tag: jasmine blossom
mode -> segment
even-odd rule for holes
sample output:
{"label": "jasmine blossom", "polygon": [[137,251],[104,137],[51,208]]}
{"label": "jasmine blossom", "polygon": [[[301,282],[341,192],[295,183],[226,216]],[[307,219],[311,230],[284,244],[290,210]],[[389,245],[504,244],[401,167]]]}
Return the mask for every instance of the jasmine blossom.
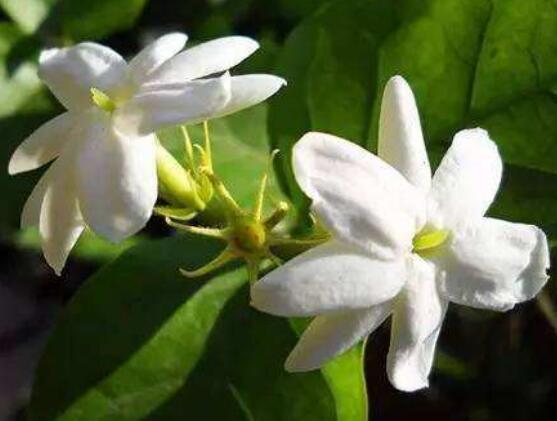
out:
{"label": "jasmine blossom", "polygon": [[22,226],[39,225],[45,259],[59,275],[70,251],[86,226],[102,237],[118,242],[134,234],[146,224],[152,212],[157,196],[157,156],[161,157],[154,132],[167,126],[196,123],[229,114],[263,101],[285,84],[283,79],[269,75],[230,76],[228,70],[252,54],[259,47],[255,41],[244,37],[227,37],[204,43],[181,52],[188,38],[182,33],[172,33],[156,40],[128,63],[116,52],[99,44],[87,42],[71,47],[44,51],[40,57],[39,76],[68,111],[41,126],[24,141],[14,153],[9,164],[9,173],[14,174],[35,169],[55,159],[32,192],[24,208],[21,219]]}
{"label": "jasmine blossom", "polygon": [[252,287],[252,304],[260,310],[281,316],[294,317],[316,316],[286,361],[286,370],[303,371],[315,369],[346,350],[376,329],[387,317],[392,316],[391,339],[388,361],[388,375],[392,384],[400,390],[413,391],[427,386],[436,344],[449,302],[505,312],[518,303],[533,298],[546,283],[549,257],[546,235],[536,226],[513,223],[484,216],[499,189],[502,172],[502,162],[496,145],[482,128],[458,132],[432,178],[414,96],[404,79],[396,76],[386,84],[381,110],[378,146],[378,157],[348,141],[323,133],[308,133],[294,146],[293,163],[296,178],[303,191],[312,199],[312,211],[333,236],[330,241],[300,255],[266,276]]}

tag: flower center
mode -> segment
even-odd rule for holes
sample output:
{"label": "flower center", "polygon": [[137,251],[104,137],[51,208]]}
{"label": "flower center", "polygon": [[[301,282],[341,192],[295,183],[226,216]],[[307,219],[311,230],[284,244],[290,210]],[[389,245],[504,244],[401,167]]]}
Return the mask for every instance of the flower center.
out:
{"label": "flower center", "polygon": [[230,239],[237,251],[249,254],[258,253],[263,251],[265,247],[267,238],[265,227],[260,223],[249,218],[242,218],[234,223],[231,234]]}
{"label": "flower center", "polygon": [[109,113],[113,112],[116,108],[116,104],[107,94],[100,90],[96,88],[91,88],[90,90],[93,103],[101,109]]}
{"label": "flower center", "polygon": [[419,254],[431,251],[436,248],[440,247],[448,239],[450,232],[447,230],[432,230],[426,228],[419,232],[413,239],[413,252]]}

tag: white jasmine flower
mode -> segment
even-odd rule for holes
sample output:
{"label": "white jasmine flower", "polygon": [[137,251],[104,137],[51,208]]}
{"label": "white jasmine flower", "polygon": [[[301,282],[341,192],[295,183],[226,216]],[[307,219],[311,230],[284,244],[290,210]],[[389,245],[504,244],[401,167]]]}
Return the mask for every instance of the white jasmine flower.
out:
{"label": "white jasmine flower", "polygon": [[232,113],[265,100],[285,84],[283,79],[269,75],[248,75],[231,77],[226,71],[252,54],[259,47],[255,41],[244,37],[227,37],[204,43],[181,52],[188,38],[182,33],[172,33],[156,40],[128,63],[118,54],[105,46],[87,42],[68,48],[47,50],[40,55],[39,76],[68,111],[46,123],[25,140],[14,153],[9,164],[9,173],[14,174],[35,169],[56,158],[29,197],[22,214],[22,226],[39,225],[45,258],[58,274],[62,270],[69,253],[86,225],[99,235],[116,242],[134,234],[144,226],[151,215],[157,196],[156,139],[153,133],[166,126],[198,122]]}
{"label": "white jasmine flower", "polygon": [[328,360],[343,352],[377,328],[388,316],[392,315],[391,343],[388,358],[388,375],[392,384],[400,390],[413,391],[427,386],[436,343],[449,302],[501,311],[511,309],[515,304],[533,298],[546,282],[549,260],[547,240],[543,232],[535,226],[512,223],[484,216],[499,187],[502,171],[502,162],[496,146],[482,129],[465,130],[458,133],[432,178],[413,94],[403,78],[394,76],[386,86],[381,110],[379,138],[379,158],[354,144],[330,135],[318,133],[307,133],[294,147],[293,162],[296,179],[305,193],[311,198],[313,211],[332,234],[332,240],[300,255],[266,276],[252,287],[252,303],[256,308],[277,315],[291,317],[316,316],[287,360],[286,367],[288,371],[304,371],[318,368]]}

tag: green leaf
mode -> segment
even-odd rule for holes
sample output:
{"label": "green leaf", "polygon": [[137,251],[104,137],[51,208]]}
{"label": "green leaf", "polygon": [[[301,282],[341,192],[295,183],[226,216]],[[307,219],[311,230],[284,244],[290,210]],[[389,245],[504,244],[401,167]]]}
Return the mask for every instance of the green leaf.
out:
{"label": "green leaf", "polygon": [[[103,239],[88,229],[85,230],[72,250],[72,256],[92,262],[103,263],[114,259],[124,251],[136,245],[145,240],[145,238],[137,235],[129,238],[119,243],[115,244]],[[15,235],[14,242],[16,246],[22,249],[36,250],[40,250],[41,246],[41,240],[37,227],[33,227],[18,231]]]}
{"label": "green leaf", "polygon": [[36,43],[29,41],[19,29],[12,24],[6,23],[0,23],[0,73],[0,94],[3,100],[0,103],[0,117],[7,116],[18,110],[38,92],[41,86],[41,83],[37,75],[37,66],[33,60],[26,60],[27,56],[38,54],[39,47]]}
{"label": "green leaf", "polygon": [[[445,151],[455,133],[463,128],[480,126],[486,128],[499,146],[505,161],[508,165],[500,200],[493,210],[493,215],[551,226],[557,223],[555,184],[557,163],[557,7],[544,0],[475,0],[464,2],[457,0],[403,0],[395,2],[372,0],[344,0],[333,2],[300,25],[290,36],[280,56],[277,71],[289,81],[288,90],[271,105],[269,124],[273,146],[287,151],[299,137],[309,130],[329,131],[375,150],[379,109],[383,85],[392,75],[401,74],[409,81],[417,97],[429,152],[434,160]],[[292,176],[289,157],[283,155],[278,174],[288,194],[299,207],[306,206]],[[532,178],[539,182],[533,187]]]}
{"label": "green leaf", "polygon": [[24,32],[29,34],[34,32],[38,29],[40,25],[47,17],[51,8],[56,4],[58,0],[0,0],[0,5],[4,10]]}
{"label": "green leaf", "polygon": [[328,0],[306,0],[302,1],[296,0],[278,0],[278,4],[280,5],[280,11],[285,15],[289,17],[295,18],[299,18],[304,17],[310,14],[316,10],[321,6]]}
{"label": "green leaf", "polygon": [[248,288],[244,268],[215,276],[211,279],[186,279],[178,274],[177,267],[190,268],[207,260],[218,251],[215,245],[207,241],[195,241],[181,236],[145,244],[133,248],[90,279],[71,302],[57,324],[38,368],[29,413],[30,420],[56,419],[61,420],[139,419],[244,420],[365,420],[366,403],[361,368],[361,350],[356,348],[330,364],[323,373],[288,374],[281,366],[298,337],[286,319],[274,317],[258,312],[249,306]]}
{"label": "green leaf", "polygon": [[[215,169],[216,173],[224,182],[240,205],[248,208],[253,205],[261,178],[268,167],[270,152],[269,142],[266,128],[267,106],[263,104],[225,118],[213,120],[209,123]],[[185,157],[184,140],[179,128],[171,128],[158,134],[164,146],[182,163],[186,162]],[[281,200],[282,196],[273,177],[270,177],[268,192],[271,199],[267,204]],[[203,130],[201,125],[187,127],[190,135],[195,143],[203,144]]]}
{"label": "green leaf", "polygon": [[50,98],[41,88],[41,84],[37,76],[37,68],[34,58],[38,53],[39,47],[35,42],[26,38],[23,33],[12,24],[2,23],[0,27],[0,131],[2,135],[2,141],[0,145],[0,189],[5,200],[0,208],[0,233],[4,235],[9,234],[19,226],[19,216],[25,200],[38,178],[38,172],[11,177],[7,172],[8,162],[15,148],[36,128],[54,115],[56,109]]}
{"label": "green leaf", "polygon": [[129,28],[135,21],[145,5],[147,0],[0,0],[0,5],[4,10],[19,26],[26,34],[42,33],[40,35],[60,37],[65,40],[77,41],[81,40],[102,38],[114,32]]}

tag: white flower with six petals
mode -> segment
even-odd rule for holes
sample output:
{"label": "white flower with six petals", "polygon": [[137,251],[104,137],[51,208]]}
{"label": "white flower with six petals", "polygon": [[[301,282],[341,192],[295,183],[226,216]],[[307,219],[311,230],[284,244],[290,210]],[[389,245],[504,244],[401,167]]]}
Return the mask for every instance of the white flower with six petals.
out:
{"label": "white flower with six petals", "polygon": [[330,241],[300,255],[266,276],[252,287],[252,304],[260,310],[281,316],[294,317],[316,316],[287,360],[286,369],[290,371],[305,371],[317,368],[330,359],[348,349],[379,326],[388,316],[392,315],[391,340],[387,364],[389,380],[399,390],[413,391],[427,386],[437,339],[449,302],[501,311],[510,310],[516,303],[533,298],[547,281],[546,270],[549,266],[548,244],[544,233],[537,227],[484,217],[498,190],[502,173],[502,162],[496,146],[482,129],[463,130],[457,134],[432,178],[414,97],[405,80],[397,75],[387,83],[382,104],[378,145],[379,158],[355,144],[327,134],[308,133],[294,146],[293,163],[296,178],[303,191],[312,199],[312,210],[333,236]]}
{"label": "white flower with six petals", "polygon": [[35,169],[56,158],[30,195],[22,213],[22,227],[39,225],[45,259],[59,275],[69,253],[86,225],[99,235],[116,242],[132,235],[143,227],[151,215],[157,196],[156,151],[156,131],[167,126],[196,123],[235,112],[265,100],[286,83],[283,79],[270,75],[247,75],[232,77],[226,72],[253,53],[259,47],[255,41],[244,37],[226,37],[207,42],[181,52],[188,38],[183,33],[172,33],[155,40],[128,63],[118,54],[105,46],[88,42],[67,48],[47,50],[40,55],[39,76],[68,111],[46,123],[28,137],[15,151],[9,164],[9,173],[14,174]]}

